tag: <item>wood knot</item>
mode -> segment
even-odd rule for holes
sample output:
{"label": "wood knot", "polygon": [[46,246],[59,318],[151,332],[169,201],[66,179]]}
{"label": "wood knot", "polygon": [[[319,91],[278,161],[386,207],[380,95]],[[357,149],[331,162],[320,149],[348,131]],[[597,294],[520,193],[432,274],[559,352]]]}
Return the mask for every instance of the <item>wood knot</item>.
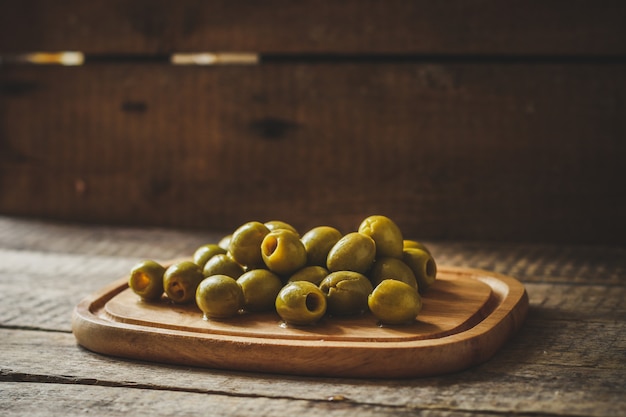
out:
{"label": "wood knot", "polygon": [[142,101],[126,101],[121,104],[121,110],[125,112],[134,113],[144,113],[146,112],[148,107],[146,103]]}
{"label": "wood knot", "polygon": [[288,132],[298,127],[298,125],[287,120],[271,117],[253,121],[249,125],[250,129],[255,132],[255,134],[269,140],[277,140],[282,139],[286,136]]}

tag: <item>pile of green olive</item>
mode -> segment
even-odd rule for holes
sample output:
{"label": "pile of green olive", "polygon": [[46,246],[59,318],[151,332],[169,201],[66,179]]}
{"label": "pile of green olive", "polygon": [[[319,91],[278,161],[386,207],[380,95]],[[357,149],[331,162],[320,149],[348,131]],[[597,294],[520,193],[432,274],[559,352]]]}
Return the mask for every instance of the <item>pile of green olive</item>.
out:
{"label": "pile of green olive", "polygon": [[399,227],[389,217],[374,214],[363,220],[356,231],[345,234],[330,226],[315,227],[301,236],[295,228],[282,221],[259,222],[253,221],[244,224],[219,242],[203,245],[194,252],[192,259],[176,262],[166,268],[153,260],[142,261],[133,267],[129,279],[129,287],[145,301],[165,299],[181,304],[195,302],[205,319],[225,319],[244,313],[275,311],[287,325],[312,325],[325,316],[337,317],[355,315],[370,311],[381,324],[406,324],[414,321],[422,307],[421,295],[432,285],[436,278],[437,266],[428,248],[416,241],[404,239]]}

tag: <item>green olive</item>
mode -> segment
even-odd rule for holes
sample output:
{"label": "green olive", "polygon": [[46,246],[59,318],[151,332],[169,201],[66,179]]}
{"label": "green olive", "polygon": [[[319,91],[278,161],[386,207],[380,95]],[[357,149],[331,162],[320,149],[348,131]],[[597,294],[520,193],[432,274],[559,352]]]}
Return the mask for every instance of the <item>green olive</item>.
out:
{"label": "green olive", "polygon": [[430,253],[430,251],[427,247],[427,246],[420,242],[414,240],[406,239],[403,242],[403,249],[413,248],[416,249],[420,249]]}
{"label": "green olive", "polygon": [[274,273],[265,269],[254,269],[246,272],[236,280],[242,289],[244,297],[244,303],[243,308],[247,311],[253,312],[268,311],[273,309],[275,305],[275,300],[283,285],[281,279]]}
{"label": "green olive", "polygon": [[412,270],[403,260],[390,257],[384,257],[376,260],[368,274],[373,285],[376,286],[385,279],[395,279],[408,284],[417,291],[418,287],[418,283]]}
{"label": "green olive", "polygon": [[402,258],[403,242],[403,236],[398,226],[388,217],[380,215],[370,216],[363,220],[358,229],[358,232],[369,236],[376,242],[376,257],[387,257]]}
{"label": "green olive", "polygon": [[261,250],[262,258],[267,268],[276,273],[282,275],[288,275],[305,266],[307,259],[306,249],[300,239],[298,234],[286,229],[276,229],[265,236],[261,244]]}
{"label": "green olive", "polygon": [[310,282],[304,281],[295,281],[287,284],[282,288],[277,297],[275,303],[275,307],[278,314],[287,324],[298,325],[309,325],[318,322],[325,314],[327,307],[326,297],[319,287]]}
{"label": "green olive", "polygon": [[420,293],[422,293],[428,289],[436,280],[437,268],[436,262],[430,253],[420,249],[408,248],[403,251],[403,258],[405,263],[410,267],[414,274],[417,281]]}
{"label": "green olive", "polygon": [[237,281],[230,277],[225,275],[213,275],[202,280],[198,286],[195,296],[196,304],[204,314],[205,319],[214,318],[228,318],[236,315],[243,306],[244,302],[244,297],[243,292]]}
{"label": "green olive", "polygon": [[356,232],[345,234],[330,250],[327,259],[327,269],[331,272],[343,270],[358,272],[364,274],[369,270],[374,260],[376,252],[376,246],[374,240],[370,237],[364,234]]}
{"label": "green olive", "polygon": [[236,261],[226,254],[216,254],[207,261],[203,269],[203,276],[208,277],[214,275],[227,275],[234,279],[239,278],[244,272],[243,267],[239,264]]}
{"label": "green olive", "polygon": [[368,309],[368,296],[373,290],[372,284],[366,276],[357,272],[349,271],[338,271],[330,274],[323,280],[319,286],[323,293],[325,293],[327,301],[327,310],[330,314],[339,316],[357,314],[364,312]]}
{"label": "green olive", "polygon": [[296,228],[289,224],[283,221],[277,220],[274,220],[266,222],[263,224],[271,231],[273,231],[279,229],[286,229],[291,231],[299,235],[299,234]]}
{"label": "green olive", "polygon": [[220,254],[224,254],[228,251],[216,244],[210,243],[212,244],[206,244],[197,248],[193,255],[193,261],[197,264],[202,268],[203,268],[207,261],[215,255]]}
{"label": "green olive", "polygon": [[228,234],[228,235],[223,236],[218,243],[218,247],[219,246],[225,250],[228,251],[231,239],[232,239],[232,234]]}
{"label": "green olive", "polygon": [[253,268],[259,267],[263,265],[263,260],[261,252],[261,244],[265,236],[269,233],[269,229],[262,223],[255,221],[251,221],[240,226],[233,234],[229,244],[229,251],[232,257],[240,264],[246,267]]}
{"label": "green olive", "polygon": [[422,307],[422,302],[419,293],[411,286],[403,282],[391,279],[387,279],[382,281],[373,291],[368,298],[368,305],[370,310],[379,321],[383,324],[408,324],[413,322],[416,318]]}
{"label": "green olive", "polygon": [[301,281],[306,281],[314,283],[315,285],[319,285],[326,276],[329,275],[329,271],[325,268],[321,266],[314,265],[310,266],[307,266],[300,269],[294,273],[289,277],[288,282]]}
{"label": "green olive", "polygon": [[155,300],[160,298],[164,292],[163,281],[163,277],[165,269],[162,265],[152,260],[145,260],[132,267],[128,284],[131,289],[144,300]]}
{"label": "green olive", "polygon": [[173,264],[166,269],[163,278],[164,290],[166,294],[173,302],[182,304],[193,301],[197,287],[204,277],[201,269],[198,265],[191,261],[181,261]]}
{"label": "green olive", "polygon": [[303,235],[301,239],[307,252],[307,265],[316,265],[326,267],[327,258],[330,250],[339,240],[342,236],[341,232],[335,228],[328,226],[319,226],[310,230]]}

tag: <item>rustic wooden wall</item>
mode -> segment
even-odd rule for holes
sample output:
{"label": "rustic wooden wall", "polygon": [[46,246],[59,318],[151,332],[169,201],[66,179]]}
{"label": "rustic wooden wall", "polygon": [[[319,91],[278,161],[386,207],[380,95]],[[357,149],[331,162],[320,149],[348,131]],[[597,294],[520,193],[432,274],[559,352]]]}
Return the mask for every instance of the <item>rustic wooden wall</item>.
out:
{"label": "rustic wooden wall", "polygon": [[[626,3],[619,1],[398,1],[178,1],[7,1],[0,2],[0,56],[33,51],[77,50],[86,53],[86,64],[78,67],[0,65],[0,213],[96,223],[169,226],[230,230],[247,220],[281,218],[303,229],[326,222],[349,232],[366,214],[383,213],[393,217],[408,234],[419,238],[626,244],[626,196],[621,164],[626,155]],[[173,67],[167,60],[171,53],[192,51],[253,52],[262,56],[258,66]]]}

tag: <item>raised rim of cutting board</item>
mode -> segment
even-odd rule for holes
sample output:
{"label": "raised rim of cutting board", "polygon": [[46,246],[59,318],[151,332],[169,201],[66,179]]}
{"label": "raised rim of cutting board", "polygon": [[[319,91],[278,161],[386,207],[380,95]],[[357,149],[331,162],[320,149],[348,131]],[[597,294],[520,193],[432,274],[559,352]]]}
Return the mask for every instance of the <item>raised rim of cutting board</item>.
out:
{"label": "raised rim of cutting board", "polygon": [[[102,354],[146,361],[232,370],[315,376],[373,378],[401,378],[431,376],[459,371],[489,360],[519,328],[525,319],[528,308],[528,297],[523,285],[512,277],[485,270],[440,266],[437,276],[449,282],[471,280],[484,284],[491,291],[489,299],[472,307],[476,311],[461,325],[428,337],[391,337],[387,339],[341,336],[325,338],[316,331],[316,337],[281,336],[248,333],[233,321],[233,332],[223,331],[229,327],[228,323],[219,323],[222,330],[215,332],[198,331],[192,327],[160,325],[157,320],[149,322],[118,317],[107,310],[107,305],[119,295],[130,292],[126,277],[114,282],[81,301],[73,311],[72,328],[78,343],[87,349]],[[270,326],[279,326],[274,319]]]}

